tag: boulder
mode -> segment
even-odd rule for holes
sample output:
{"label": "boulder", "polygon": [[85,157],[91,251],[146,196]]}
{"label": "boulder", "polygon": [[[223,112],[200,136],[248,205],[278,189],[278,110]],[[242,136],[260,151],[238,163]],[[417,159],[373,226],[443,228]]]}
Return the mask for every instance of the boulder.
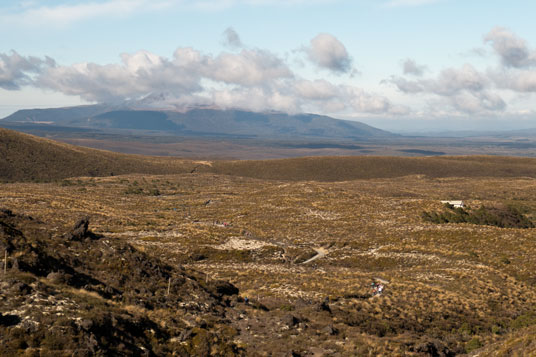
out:
{"label": "boulder", "polygon": [[89,217],[86,216],[78,220],[75,224],[72,230],[67,235],[67,239],[70,240],[80,241],[90,236],[88,228],[89,226]]}

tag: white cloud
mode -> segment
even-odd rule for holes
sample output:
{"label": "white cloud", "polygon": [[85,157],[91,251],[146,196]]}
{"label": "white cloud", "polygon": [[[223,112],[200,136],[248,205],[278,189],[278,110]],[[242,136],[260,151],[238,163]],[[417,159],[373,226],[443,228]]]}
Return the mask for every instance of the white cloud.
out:
{"label": "white cloud", "polygon": [[423,75],[427,67],[423,65],[418,65],[415,61],[415,60],[407,58],[403,63],[403,73],[416,76],[420,76],[419,77]]}
{"label": "white cloud", "polygon": [[536,51],[530,48],[525,40],[509,30],[502,27],[495,27],[484,37],[484,41],[491,44],[496,54],[500,59],[501,66],[497,68],[488,70],[488,75],[497,87],[503,89],[507,89],[519,93],[525,93],[536,92]]}
{"label": "white cloud", "polygon": [[299,80],[294,83],[294,87],[296,91],[301,97],[313,100],[326,100],[331,99],[339,95],[338,90],[336,86],[325,80],[316,80],[312,81],[308,80]]}
{"label": "white cloud", "polygon": [[476,70],[471,64],[466,64],[459,68],[449,68],[441,71],[437,78],[433,79],[428,79],[408,80],[402,77],[392,77],[390,82],[395,84],[402,92],[413,93],[426,92],[433,93],[438,95],[447,96],[453,95],[465,90],[467,91],[476,92],[484,90],[489,83],[488,79],[481,73]]}
{"label": "white cloud", "polygon": [[50,6],[33,4],[25,6],[21,6],[19,10],[3,11],[0,12],[0,20],[6,24],[21,24],[26,26],[43,25],[59,27],[69,25],[81,21],[104,16],[128,16],[137,12],[159,10],[166,8],[180,2],[181,1],[165,0],[110,0],[106,1],[98,1],[79,3],[65,2],[55,6]]}
{"label": "white cloud", "polygon": [[192,10],[211,11],[216,11],[243,5],[250,6],[282,6],[287,7],[291,6],[308,5],[312,3],[330,3],[339,2],[344,0],[96,0],[83,2],[62,0],[53,5],[43,5],[44,1],[26,1],[20,2],[13,6],[7,6],[0,4],[0,22],[7,25],[22,25],[26,26],[43,25],[58,27],[65,27],[81,21],[107,16],[120,17],[127,17],[139,13],[145,13],[149,11],[160,11],[172,8]]}
{"label": "white cloud", "polygon": [[53,60],[49,58],[41,59],[34,57],[25,57],[18,54],[18,53],[14,51],[10,54],[0,54],[0,88],[11,90],[18,90],[22,86],[32,82],[32,77],[42,71],[44,66],[48,66],[53,65]]}
{"label": "white cloud", "polygon": [[207,77],[214,80],[225,82],[231,84],[238,84],[246,86],[259,86],[268,84],[271,81],[281,78],[287,78],[293,76],[292,72],[283,61],[269,51],[244,49],[238,54],[223,53],[214,58],[207,57],[207,65],[203,70],[203,74]]}
{"label": "white cloud", "polygon": [[[395,85],[400,92],[407,94],[419,94],[432,108],[430,112],[443,114],[450,112],[455,115],[466,114],[488,115],[500,113],[507,114],[513,111],[520,102],[527,103],[527,94],[536,93],[536,51],[529,46],[525,40],[506,28],[500,27],[495,27],[484,36],[484,42],[492,47],[493,54],[499,59],[497,67],[489,67],[485,70],[479,70],[469,63],[457,68],[446,68],[434,77],[411,79],[406,76],[393,76],[388,80],[384,81]],[[412,60],[407,60],[403,64],[405,75],[420,75],[425,67],[420,67]],[[476,55],[481,56],[486,53],[486,49],[480,49]],[[508,101],[514,108],[505,113]]]}
{"label": "white cloud", "polygon": [[238,34],[232,27],[230,27],[225,30],[223,34],[224,38],[223,42],[225,46],[232,48],[238,48],[243,47],[243,45],[239,35]]}
{"label": "white cloud", "polygon": [[474,114],[481,114],[504,110],[506,106],[505,102],[499,95],[492,92],[492,82],[485,74],[480,72],[468,63],[459,68],[448,68],[440,72],[436,78],[430,78],[414,80],[409,80],[403,77],[392,77],[388,82],[393,83],[400,91],[410,94],[415,94],[434,95],[443,99],[443,103],[456,111]]}
{"label": "white cloud", "polygon": [[112,102],[138,98],[156,90],[165,92],[170,91],[178,95],[195,92],[201,89],[199,82],[200,78],[199,74],[190,72],[185,68],[174,66],[169,60],[144,51],[141,51],[132,55],[126,54],[121,54],[122,64],[115,64],[101,65],[93,63],[83,63],[70,66],[57,66],[51,67],[41,73],[35,81],[35,85],[71,95],[77,95],[85,100],[101,102]]}
{"label": "white cloud", "polygon": [[320,67],[335,71],[333,72],[346,73],[351,72],[352,68],[352,61],[344,45],[334,36],[326,33],[319,34],[311,40],[310,45],[306,50],[308,56],[311,61]]}
{"label": "white cloud", "polygon": [[80,63],[68,66],[56,64],[53,60],[19,56],[16,52],[10,55],[0,54],[0,87],[7,89],[16,90],[25,85],[76,96],[91,102],[115,102],[143,100],[144,105],[153,105],[155,100],[165,108],[198,105],[213,105],[225,108],[238,108],[254,110],[276,110],[288,112],[304,112],[360,114],[383,114],[396,115],[407,112],[407,108],[393,105],[388,98],[350,85],[338,85],[323,79],[311,80],[300,77],[290,69],[284,60],[269,51],[258,49],[243,49],[236,53],[223,52],[217,55],[207,54],[189,47],[177,49],[169,59],[147,51],[139,51],[132,54],[122,53],[120,62],[110,64]]}
{"label": "white cloud", "polygon": [[507,29],[500,27],[495,27],[485,36],[484,40],[491,43],[496,53],[500,56],[502,64],[507,67],[521,68],[528,67],[536,66],[536,52],[528,48],[526,41]]}
{"label": "white cloud", "polygon": [[508,89],[513,91],[522,93],[529,92],[536,92],[536,71],[534,70],[521,69],[509,70],[490,70],[489,75],[492,79],[497,87],[504,89]]}

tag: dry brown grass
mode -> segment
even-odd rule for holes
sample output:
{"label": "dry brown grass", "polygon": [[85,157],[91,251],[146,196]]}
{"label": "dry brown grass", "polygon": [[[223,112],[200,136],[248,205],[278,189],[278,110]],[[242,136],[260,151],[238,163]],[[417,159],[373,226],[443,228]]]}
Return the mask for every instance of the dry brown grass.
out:
{"label": "dry brown grass", "polygon": [[[507,178],[432,178],[416,175],[394,178],[361,179],[343,182],[281,181],[234,177],[209,173],[194,174],[154,176],[133,175],[101,178],[82,178],[49,184],[15,183],[0,185],[0,205],[67,227],[81,215],[90,215],[94,231],[118,239],[125,239],[149,253],[174,265],[181,263],[219,279],[229,280],[240,288],[242,295],[259,301],[270,308],[269,312],[258,311],[259,326],[251,325],[251,334],[242,336],[249,348],[269,348],[268,340],[281,346],[298,345],[296,338],[261,326],[262,319],[273,318],[274,311],[297,311],[309,320],[307,332],[333,324],[344,335],[325,336],[321,346],[350,355],[358,353],[415,354],[421,342],[438,339],[454,351],[463,352],[476,339],[484,345],[498,341],[516,328],[514,322],[521,315],[536,312],[536,242],[534,229],[507,229],[467,224],[438,225],[421,221],[422,210],[441,209],[441,199],[462,199],[471,205],[513,202],[526,208],[528,216],[534,217],[536,210],[536,179],[527,177]],[[366,298],[372,278],[381,278],[390,282],[383,297]],[[329,253],[309,266],[296,263],[319,247],[325,248]],[[133,183],[147,190],[157,188],[161,194],[157,196],[124,193]],[[314,305],[329,296],[332,316],[314,311]],[[350,338],[340,346],[343,336]]]}

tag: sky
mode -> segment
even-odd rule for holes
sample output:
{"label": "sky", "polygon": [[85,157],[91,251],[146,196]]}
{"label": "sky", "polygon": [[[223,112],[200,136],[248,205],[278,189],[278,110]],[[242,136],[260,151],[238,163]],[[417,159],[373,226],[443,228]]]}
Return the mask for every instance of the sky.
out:
{"label": "sky", "polygon": [[144,105],[181,110],[198,105],[259,111],[305,112],[361,121],[381,128],[410,132],[455,129],[515,129],[536,127],[536,23],[533,18],[536,2],[529,0],[217,0],[83,0],[17,1],[5,0],[0,3],[0,118],[20,109],[53,107],[143,100]]}

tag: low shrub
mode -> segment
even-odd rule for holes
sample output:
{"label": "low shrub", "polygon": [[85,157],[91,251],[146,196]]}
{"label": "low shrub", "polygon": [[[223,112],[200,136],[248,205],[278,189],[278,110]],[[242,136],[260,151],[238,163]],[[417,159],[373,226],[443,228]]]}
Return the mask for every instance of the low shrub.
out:
{"label": "low shrub", "polygon": [[421,217],[426,221],[439,224],[446,223],[468,223],[482,225],[496,226],[502,228],[535,228],[534,223],[526,216],[522,213],[520,209],[511,205],[485,207],[487,206],[482,206],[477,209],[454,207],[446,203],[444,211],[440,212],[422,212]]}

